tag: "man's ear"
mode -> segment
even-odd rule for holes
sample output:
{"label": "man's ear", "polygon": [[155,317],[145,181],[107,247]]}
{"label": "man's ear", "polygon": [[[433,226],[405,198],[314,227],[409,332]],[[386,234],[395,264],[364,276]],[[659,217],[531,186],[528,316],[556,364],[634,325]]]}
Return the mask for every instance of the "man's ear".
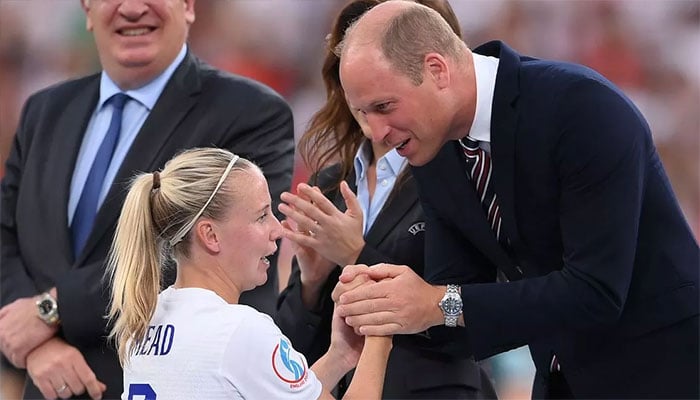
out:
{"label": "man's ear", "polygon": [[194,233],[198,241],[209,251],[213,253],[217,253],[221,250],[221,246],[219,238],[216,231],[216,227],[211,220],[205,218],[201,218],[195,225],[194,229]]}
{"label": "man's ear", "polygon": [[424,66],[429,79],[433,80],[438,88],[442,89],[448,86],[450,81],[449,67],[445,58],[440,53],[427,53],[424,58]]}
{"label": "man's ear", "polygon": [[185,14],[185,19],[188,25],[191,25],[195,20],[195,4],[196,0],[184,0]]}
{"label": "man's ear", "polygon": [[93,29],[93,23],[90,14],[91,4],[91,0],[80,0],[81,6],[86,16],[86,30],[88,31],[92,31]]}

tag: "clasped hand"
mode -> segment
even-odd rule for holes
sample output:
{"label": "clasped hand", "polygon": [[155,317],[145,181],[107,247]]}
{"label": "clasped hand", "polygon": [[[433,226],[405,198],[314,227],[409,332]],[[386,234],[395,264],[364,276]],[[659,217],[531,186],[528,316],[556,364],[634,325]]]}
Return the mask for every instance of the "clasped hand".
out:
{"label": "clasped hand", "polygon": [[332,296],[337,305],[336,311],[340,317],[344,317],[346,323],[354,328],[359,334],[373,336],[382,336],[398,334],[409,334],[421,332],[432,326],[442,324],[443,317],[438,304],[444,293],[444,288],[428,284],[409,267],[389,264],[378,264],[371,267],[364,265],[349,265],[345,267]]}
{"label": "clasped hand", "polygon": [[48,325],[38,318],[36,304],[36,300],[30,297],[18,299],[0,309],[0,349],[9,361],[16,367],[21,368],[25,368],[27,355],[35,348],[56,334],[57,328]]}
{"label": "clasped hand", "polygon": [[101,399],[106,388],[105,384],[98,380],[95,374],[88,365],[85,359],[78,349],[68,344],[57,336],[45,342],[29,354],[27,358],[27,373],[46,399],[64,398],[81,395],[87,391],[91,399]]}

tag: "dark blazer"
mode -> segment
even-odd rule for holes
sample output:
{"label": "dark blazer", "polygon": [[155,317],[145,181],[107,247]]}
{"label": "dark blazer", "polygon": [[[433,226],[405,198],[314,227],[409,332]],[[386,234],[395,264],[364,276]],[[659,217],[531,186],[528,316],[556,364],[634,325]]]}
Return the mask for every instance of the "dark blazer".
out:
{"label": "dark blazer", "polygon": [[[181,150],[194,147],[216,146],[228,149],[257,163],[267,177],[273,200],[290,187],[294,148],[292,116],[289,107],[279,95],[261,84],[216,70],[188,54],[169,81],[133,143],[96,218],[95,226],[82,253],[74,260],[71,248],[71,236],[67,222],[67,205],[72,174],[86,126],[98,100],[99,74],[56,85],[31,96],[24,108],[2,183],[2,305],[7,304],[18,298],[35,295],[53,286],[57,286],[59,310],[62,321],[60,335],[70,344],[80,349],[99,379],[106,383],[108,388],[104,398],[118,398],[122,390],[122,374],[115,352],[105,347],[105,316],[109,293],[102,283],[105,257],[110,246],[129,180],[137,171],[154,171]],[[273,314],[277,293],[276,268],[271,268],[268,284],[255,290],[248,298],[244,295],[241,300]],[[25,397],[32,398],[41,396],[31,387]]]}
{"label": "dark blazer", "polygon": [[[473,358],[463,355],[449,356],[439,351],[439,345],[424,334],[416,335],[396,336],[387,367],[383,398],[496,398],[495,393],[488,378]],[[424,249],[424,215],[418,200],[415,183],[409,174],[404,182],[398,181],[389,198],[365,238],[366,243],[356,262],[369,265],[386,262],[409,265],[420,275],[423,271]],[[283,333],[291,340],[296,350],[305,354],[309,363],[313,363],[325,353],[329,347],[333,309],[331,293],[337,283],[341,270],[340,266],[336,267],[323,286],[318,305],[315,310],[309,310],[302,304],[300,271],[295,258],[288,286],[280,295],[276,320]],[[338,209],[346,211],[345,203],[339,190],[328,190],[339,180],[340,168],[337,164],[320,172],[317,184]],[[354,170],[346,181],[355,192]],[[339,386],[347,386],[345,379]]]}
{"label": "dark blazer", "polygon": [[457,345],[481,358],[529,343],[537,371],[533,396],[540,397],[546,392],[551,354],[556,354],[573,393],[577,398],[670,397],[698,398],[698,282],[699,248],[680,209],[653,144],[648,124],[629,99],[602,76],[585,67],[524,57],[500,42],[489,42],[474,52],[499,58],[491,123],[492,178],[499,198],[505,232],[510,242],[510,256],[498,245],[464,169],[464,158],[457,142],[448,142],[432,162],[413,170],[426,216],[426,280],[436,283],[494,282],[497,266],[506,272],[511,282],[462,286],[466,328],[457,328],[463,338]]}

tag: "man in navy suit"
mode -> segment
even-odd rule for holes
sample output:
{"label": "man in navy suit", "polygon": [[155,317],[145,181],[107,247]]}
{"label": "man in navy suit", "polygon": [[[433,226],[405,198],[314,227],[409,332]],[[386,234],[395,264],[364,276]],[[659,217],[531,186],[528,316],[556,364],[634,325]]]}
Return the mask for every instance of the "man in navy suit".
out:
{"label": "man in navy suit", "polygon": [[[647,123],[630,100],[604,77],[585,67],[521,56],[501,42],[490,42],[470,52],[435,12],[411,2],[393,1],[376,6],[351,27],[341,47],[341,79],[349,106],[366,116],[375,140],[389,144],[411,163],[426,217],[426,249],[425,282],[405,265],[347,266],[333,295],[346,322],[367,335],[416,333],[428,328],[433,336],[450,329],[459,331],[463,340],[451,343],[451,352],[471,352],[481,358],[528,344],[537,368],[533,396],[553,398],[698,398],[698,246],[682,214],[655,149]],[[361,284],[368,274],[372,282]]]}
{"label": "man in navy suit", "polygon": [[[294,145],[292,115],[287,103],[270,89],[248,79],[219,71],[198,60],[189,50],[186,42],[189,28],[195,19],[195,0],[81,0],[89,31],[93,33],[103,69],[100,73],[58,84],[32,95],[25,105],[2,182],[1,243],[1,265],[0,351],[18,368],[27,368],[29,377],[24,395],[27,399],[68,397],[119,398],[122,392],[122,371],[113,345],[105,341],[108,329],[105,319],[109,289],[103,281],[104,265],[130,178],[138,171],[157,171],[176,153],[192,147],[219,146],[256,162],[264,172],[274,200],[291,184]],[[92,209],[94,220],[80,236],[74,234],[77,217],[97,161],[106,161],[109,165],[104,176],[96,180],[101,197]],[[241,297],[241,302],[273,314],[278,291],[276,267],[270,268],[268,283]],[[111,160],[99,155],[110,131],[117,109],[113,98],[129,96],[122,109],[121,128]],[[171,275],[163,282],[166,286],[174,282]]]}

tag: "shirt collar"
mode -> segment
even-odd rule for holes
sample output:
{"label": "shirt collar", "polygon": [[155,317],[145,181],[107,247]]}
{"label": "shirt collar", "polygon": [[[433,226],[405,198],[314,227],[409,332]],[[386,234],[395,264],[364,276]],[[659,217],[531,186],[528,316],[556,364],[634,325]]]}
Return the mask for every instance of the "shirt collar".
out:
{"label": "shirt collar", "polygon": [[[167,83],[187,53],[187,45],[184,44],[174,61],[159,75],[154,79],[142,87],[135,89],[124,92],[151,111]],[[101,74],[100,87],[100,95],[98,103],[98,110],[103,107],[104,103],[114,95],[122,91],[113,80],[109,77],[104,69]]]}
{"label": "shirt collar", "polygon": [[370,154],[371,148],[368,141],[364,140],[358,149],[354,159],[354,165],[356,173],[356,186],[364,178],[366,171],[366,166],[368,166],[370,162]]}
{"label": "shirt collar", "polygon": [[474,120],[469,132],[470,137],[481,142],[490,142],[490,127],[492,111],[492,107],[497,73],[499,62],[499,58],[488,56],[484,56],[479,54],[473,53],[474,69],[476,84],[477,103]]}
{"label": "shirt collar", "polygon": [[398,176],[408,161],[403,157],[399,155],[396,149],[392,149],[381,158],[386,159],[386,160],[394,176]]}
{"label": "shirt collar", "polygon": [[[369,140],[364,140],[360,146],[354,158],[354,165],[356,173],[356,185],[358,185],[361,180],[365,178],[366,170],[370,163],[371,151],[371,145]],[[378,162],[385,160],[391,171],[394,176],[398,176],[398,175],[406,165],[407,161],[405,158],[399,155],[396,149],[392,149],[383,156],[379,158]]]}

